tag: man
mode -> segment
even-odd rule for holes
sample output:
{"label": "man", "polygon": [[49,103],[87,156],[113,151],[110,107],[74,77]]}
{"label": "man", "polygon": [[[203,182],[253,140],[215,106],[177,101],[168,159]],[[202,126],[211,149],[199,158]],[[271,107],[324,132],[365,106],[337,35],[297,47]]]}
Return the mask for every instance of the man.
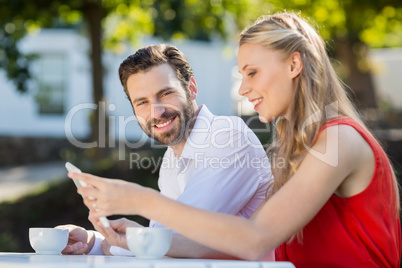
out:
{"label": "man", "polygon": [[[268,185],[272,177],[267,157],[257,137],[239,117],[214,116],[205,105],[198,106],[196,99],[198,90],[191,66],[183,54],[175,47],[168,45],[156,45],[142,48],[122,62],[119,69],[120,79],[140,125],[144,132],[149,136],[168,147],[161,165],[158,184],[162,194],[189,205],[204,209],[249,218],[265,198]],[[138,226],[137,223],[124,219],[110,221],[111,228],[102,227],[98,219],[89,218],[100,233],[95,233],[76,226],[69,225],[58,227],[70,229],[70,243],[62,253],[69,254],[112,254],[117,255],[126,254],[124,250],[115,247],[127,248],[125,237],[125,229],[130,226]],[[205,247],[175,233],[168,255],[174,257],[213,258],[228,258],[224,254]],[[150,227],[161,227],[160,224],[151,220]]]}

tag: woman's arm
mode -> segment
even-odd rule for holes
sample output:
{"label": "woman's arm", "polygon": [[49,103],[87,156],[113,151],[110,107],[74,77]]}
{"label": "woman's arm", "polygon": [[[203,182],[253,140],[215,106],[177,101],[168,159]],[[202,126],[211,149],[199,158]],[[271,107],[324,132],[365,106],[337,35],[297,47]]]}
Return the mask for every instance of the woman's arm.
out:
{"label": "woman's arm", "polygon": [[[252,220],[247,220],[239,217],[210,212],[187,206],[164,197],[154,190],[118,180],[104,180],[88,174],[69,174],[73,179],[81,179],[94,187],[79,187],[78,192],[85,196],[84,202],[90,209],[94,202],[86,197],[91,196],[96,198],[98,211],[91,210],[91,214],[97,217],[115,214],[138,214],[150,219],[153,219],[191,239],[212,248],[243,259],[256,260],[260,259],[305,226],[318,212],[340,185],[358,166],[359,152],[358,148],[359,144],[348,134],[350,130],[340,126],[338,132],[338,127],[331,127],[321,133],[316,143],[301,164],[296,174],[273,196],[265,204]],[[339,134],[334,136],[327,133],[330,128],[335,128]]]}
{"label": "woman's arm", "polygon": [[187,238],[179,234],[174,234],[172,240],[172,244],[167,254],[166,255],[171,257],[182,258],[187,258],[208,259],[237,259],[235,257],[214,249],[208,247]]}
{"label": "woman's arm", "polygon": [[[236,259],[234,257],[224,253],[207,247],[176,233],[177,234],[173,234],[171,246],[166,255],[171,257],[184,258],[197,258],[220,259]],[[109,220],[111,227],[105,228],[101,222],[96,218],[89,216],[89,219],[97,231],[101,233],[105,238],[101,245],[103,253],[106,255],[111,255],[110,248],[113,245],[128,250],[126,238],[126,229],[129,227],[143,227],[143,226],[133,221],[123,218],[115,220]]]}

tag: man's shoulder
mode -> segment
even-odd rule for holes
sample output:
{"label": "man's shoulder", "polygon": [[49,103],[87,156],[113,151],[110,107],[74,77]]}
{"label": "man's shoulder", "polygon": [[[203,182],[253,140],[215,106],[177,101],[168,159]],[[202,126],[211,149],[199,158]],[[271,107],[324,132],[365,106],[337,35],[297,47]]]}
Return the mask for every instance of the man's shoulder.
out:
{"label": "man's shoulder", "polygon": [[211,139],[225,139],[225,136],[228,136],[237,140],[245,140],[249,141],[253,144],[257,145],[258,147],[262,146],[258,138],[251,128],[247,126],[243,119],[237,116],[215,116],[211,123],[211,129],[210,127],[211,135]]}
{"label": "man's shoulder", "polygon": [[235,131],[242,132],[251,131],[250,129],[243,120],[243,119],[237,116],[227,116],[223,115],[217,116],[216,114],[211,122],[211,129],[213,130],[220,129],[224,129],[228,131]]}
{"label": "man's shoulder", "polygon": [[237,131],[242,132],[250,130],[249,128],[243,120],[243,119],[237,116],[229,115],[216,115],[211,113],[205,105],[203,105],[201,110],[197,118],[197,122],[196,124],[197,128],[204,128],[208,127],[211,131],[223,129],[223,131]]}
{"label": "man's shoulder", "polygon": [[230,155],[237,152],[249,152],[257,155],[266,154],[261,143],[255,134],[240,117],[236,116],[222,115],[213,115],[205,106],[201,111],[197,119],[196,124],[187,142],[192,148],[198,148],[194,151],[202,150],[203,154],[219,155],[218,154]]}

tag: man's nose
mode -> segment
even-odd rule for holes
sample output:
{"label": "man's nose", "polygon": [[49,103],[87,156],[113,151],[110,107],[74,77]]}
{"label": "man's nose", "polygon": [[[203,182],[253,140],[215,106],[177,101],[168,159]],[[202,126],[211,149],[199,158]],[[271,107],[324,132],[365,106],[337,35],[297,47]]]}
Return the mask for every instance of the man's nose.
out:
{"label": "man's nose", "polygon": [[156,119],[162,118],[161,117],[164,113],[166,111],[166,107],[164,105],[158,104],[154,104],[153,106],[152,113],[152,117]]}

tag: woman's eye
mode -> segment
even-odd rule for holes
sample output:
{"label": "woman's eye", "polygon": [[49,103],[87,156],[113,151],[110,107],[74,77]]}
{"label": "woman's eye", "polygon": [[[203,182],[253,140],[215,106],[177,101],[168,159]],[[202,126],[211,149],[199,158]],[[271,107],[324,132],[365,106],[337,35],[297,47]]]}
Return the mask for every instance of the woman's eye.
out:
{"label": "woman's eye", "polygon": [[249,77],[253,77],[256,73],[256,71],[253,71],[248,74]]}
{"label": "woman's eye", "polygon": [[145,104],[147,102],[143,101],[140,101],[142,102],[138,102],[136,106],[141,106]]}

